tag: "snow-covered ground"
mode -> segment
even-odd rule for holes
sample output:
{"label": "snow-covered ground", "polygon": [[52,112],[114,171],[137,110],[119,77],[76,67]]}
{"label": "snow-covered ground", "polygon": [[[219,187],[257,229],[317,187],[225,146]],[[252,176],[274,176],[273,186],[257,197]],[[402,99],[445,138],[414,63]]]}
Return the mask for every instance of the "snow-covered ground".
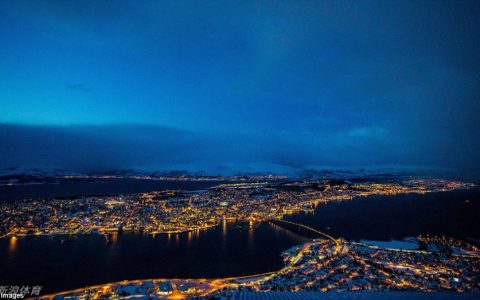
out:
{"label": "snow-covered ground", "polygon": [[281,300],[297,299],[308,300],[382,300],[386,299],[397,300],[421,300],[425,299],[442,300],[469,300],[480,299],[480,293],[437,292],[411,292],[395,291],[389,292],[367,291],[361,291],[357,292],[268,292],[264,293],[252,292],[242,292],[235,295],[230,299],[239,300],[249,300],[262,299],[266,300],[270,299]]}
{"label": "snow-covered ground", "polygon": [[415,238],[405,238],[405,239],[401,241],[397,240],[385,241],[360,240],[361,243],[369,245],[376,246],[382,248],[391,249],[412,250],[417,250],[419,247],[419,245]]}

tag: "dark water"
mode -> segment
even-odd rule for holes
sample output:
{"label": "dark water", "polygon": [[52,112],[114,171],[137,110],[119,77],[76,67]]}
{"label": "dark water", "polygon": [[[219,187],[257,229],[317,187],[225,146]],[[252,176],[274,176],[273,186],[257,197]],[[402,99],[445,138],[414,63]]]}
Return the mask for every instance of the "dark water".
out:
{"label": "dark water", "polygon": [[83,195],[83,196],[100,195],[112,195],[137,193],[166,190],[196,190],[210,187],[224,183],[219,181],[188,181],[129,179],[118,179],[86,180],[76,179],[74,180],[63,180],[58,184],[40,184],[24,185],[0,186],[0,202],[7,202],[33,198],[42,198],[65,197]]}
{"label": "dark water", "polygon": [[361,239],[382,240],[398,239],[409,236],[417,236],[421,234],[442,234],[460,238],[480,238],[480,190],[474,190],[458,191],[420,195],[416,194],[409,194],[393,196],[373,196],[366,198],[354,198],[353,200],[319,205],[316,210],[315,214],[300,214],[285,218],[297,222],[317,228],[336,237],[342,237],[348,240],[357,240]]}
{"label": "dark water", "polygon": [[211,278],[246,275],[277,270],[282,266],[280,253],[294,245],[309,241],[305,237],[273,224],[263,223],[250,230],[246,224],[228,223],[212,229],[195,233],[150,236],[144,234],[122,233],[111,243],[107,244],[104,237],[96,235],[80,236],[74,240],[64,237],[32,237],[0,240],[0,261],[1,265],[0,280],[1,285],[42,285],[46,293],[97,284],[128,279],[167,278]]}
{"label": "dark water", "polygon": [[[71,241],[65,238],[37,237],[0,240],[0,285],[43,285],[45,293],[127,279],[179,277],[190,278],[236,276],[278,270],[282,264],[279,254],[284,250],[307,240],[307,234],[268,223],[261,224],[253,229],[231,223],[195,234],[161,235],[154,237],[148,235],[127,233],[119,234],[115,241],[108,245],[102,236],[81,236]],[[379,197],[359,198],[349,201],[320,205],[314,214],[300,214],[286,218],[314,227],[338,237],[353,239],[387,240],[422,234],[444,234],[460,238],[480,238],[480,191],[473,190],[421,195],[403,195],[391,197]]]}

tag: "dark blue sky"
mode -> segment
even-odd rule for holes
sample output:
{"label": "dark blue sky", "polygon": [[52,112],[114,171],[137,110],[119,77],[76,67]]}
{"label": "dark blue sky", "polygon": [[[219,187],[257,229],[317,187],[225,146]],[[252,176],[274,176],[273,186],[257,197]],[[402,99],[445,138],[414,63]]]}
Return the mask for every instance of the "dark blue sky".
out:
{"label": "dark blue sky", "polygon": [[0,167],[19,165],[53,166],[81,170],[120,168],[138,168],[155,169],[200,166],[234,166],[247,169],[254,165],[283,168],[304,168],[310,166],[349,166],[416,165],[454,168],[471,172],[479,171],[480,132],[480,1],[128,1],[40,1],[2,0],[0,7]]}

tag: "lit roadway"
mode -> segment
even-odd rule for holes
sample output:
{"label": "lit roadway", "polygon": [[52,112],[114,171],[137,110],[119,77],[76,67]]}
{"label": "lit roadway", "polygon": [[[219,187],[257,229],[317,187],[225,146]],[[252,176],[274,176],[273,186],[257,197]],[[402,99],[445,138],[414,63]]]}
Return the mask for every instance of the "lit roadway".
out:
{"label": "lit roadway", "polygon": [[[117,285],[136,284],[140,285],[145,282],[152,281],[157,295],[161,295],[158,287],[158,283],[163,282],[170,282],[172,285],[172,291],[167,295],[162,296],[168,299],[183,299],[191,297],[196,297],[207,296],[216,291],[226,288],[237,288],[241,286],[245,287],[249,286],[256,290],[256,286],[260,283],[264,282],[270,279],[275,275],[286,271],[292,269],[292,264],[290,264],[277,271],[238,277],[231,277],[216,279],[153,279],[131,280],[92,286],[58,293],[63,295],[75,293],[82,293],[90,289],[94,293],[97,291],[103,291],[107,292]],[[287,224],[295,225],[313,232],[334,242],[336,246],[333,254],[338,254],[342,249],[343,245],[335,238],[314,228],[299,223],[278,219],[271,220]],[[184,283],[191,283],[196,286],[205,285],[199,291],[193,292],[180,292],[178,286]],[[308,251],[310,244],[306,244],[298,252],[294,260],[298,261],[302,257],[304,252]],[[53,299],[57,294],[53,294],[40,297],[42,299]]]}
{"label": "lit roadway", "polygon": [[276,221],[288,224],[295,225],[302,228],[306,229],[326,238],[333,241],[336,245],[335,255],[336,254],[342,249],[342,246],[337,239],[336,239],[330,235],[329,235],[314,228],[307,226],[303,224],[298,223],[284,220],[280,219],[276,219],[273,221]]}

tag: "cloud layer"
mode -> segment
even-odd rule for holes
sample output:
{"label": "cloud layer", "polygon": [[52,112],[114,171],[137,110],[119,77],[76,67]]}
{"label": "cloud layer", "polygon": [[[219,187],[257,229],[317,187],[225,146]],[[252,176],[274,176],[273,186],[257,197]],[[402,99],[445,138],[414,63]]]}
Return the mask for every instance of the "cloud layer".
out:
{"label": "cloud layer", "polygon": [[470,173],[478,170],[478,162],[475,158],[480,148],[478,141],[466,140],[458,140],[454,147],[449,140],[444,144],[434,137],[425,137],[421,142],[416,136],[399,138],[398,132],[394,135],[382,128],[353,128],[349,130],[312,132],[301,134],[294,132],[272,133],[234,133],[230,135],[197,133],[155,126],[129,125],[81,126],[31,126],[4,124],[0,126],[0,167],[23,166],[57,167],[72,171],[93,172],[132,168],[142,170],[186,169],[192,171],[228,172],[232,170],[243,171],[253,171],[258,164],[271,171],[308,168],[312,166],[361,167],[388,165],[410,165],[453,168]]}
{"label": "cloud layer", "polygon": [[480,75],[480,1],[474,1],[317,1],[210,1],[201,5],[191,1],[100,1],[0,0],[0,123],[1,166],[43,164],[79,170],[100,170],[114,168],[155,168],[235,165],[241,169],[253,164],[299,168],[311,165],[428,165],[478,171],[480,147]]}

